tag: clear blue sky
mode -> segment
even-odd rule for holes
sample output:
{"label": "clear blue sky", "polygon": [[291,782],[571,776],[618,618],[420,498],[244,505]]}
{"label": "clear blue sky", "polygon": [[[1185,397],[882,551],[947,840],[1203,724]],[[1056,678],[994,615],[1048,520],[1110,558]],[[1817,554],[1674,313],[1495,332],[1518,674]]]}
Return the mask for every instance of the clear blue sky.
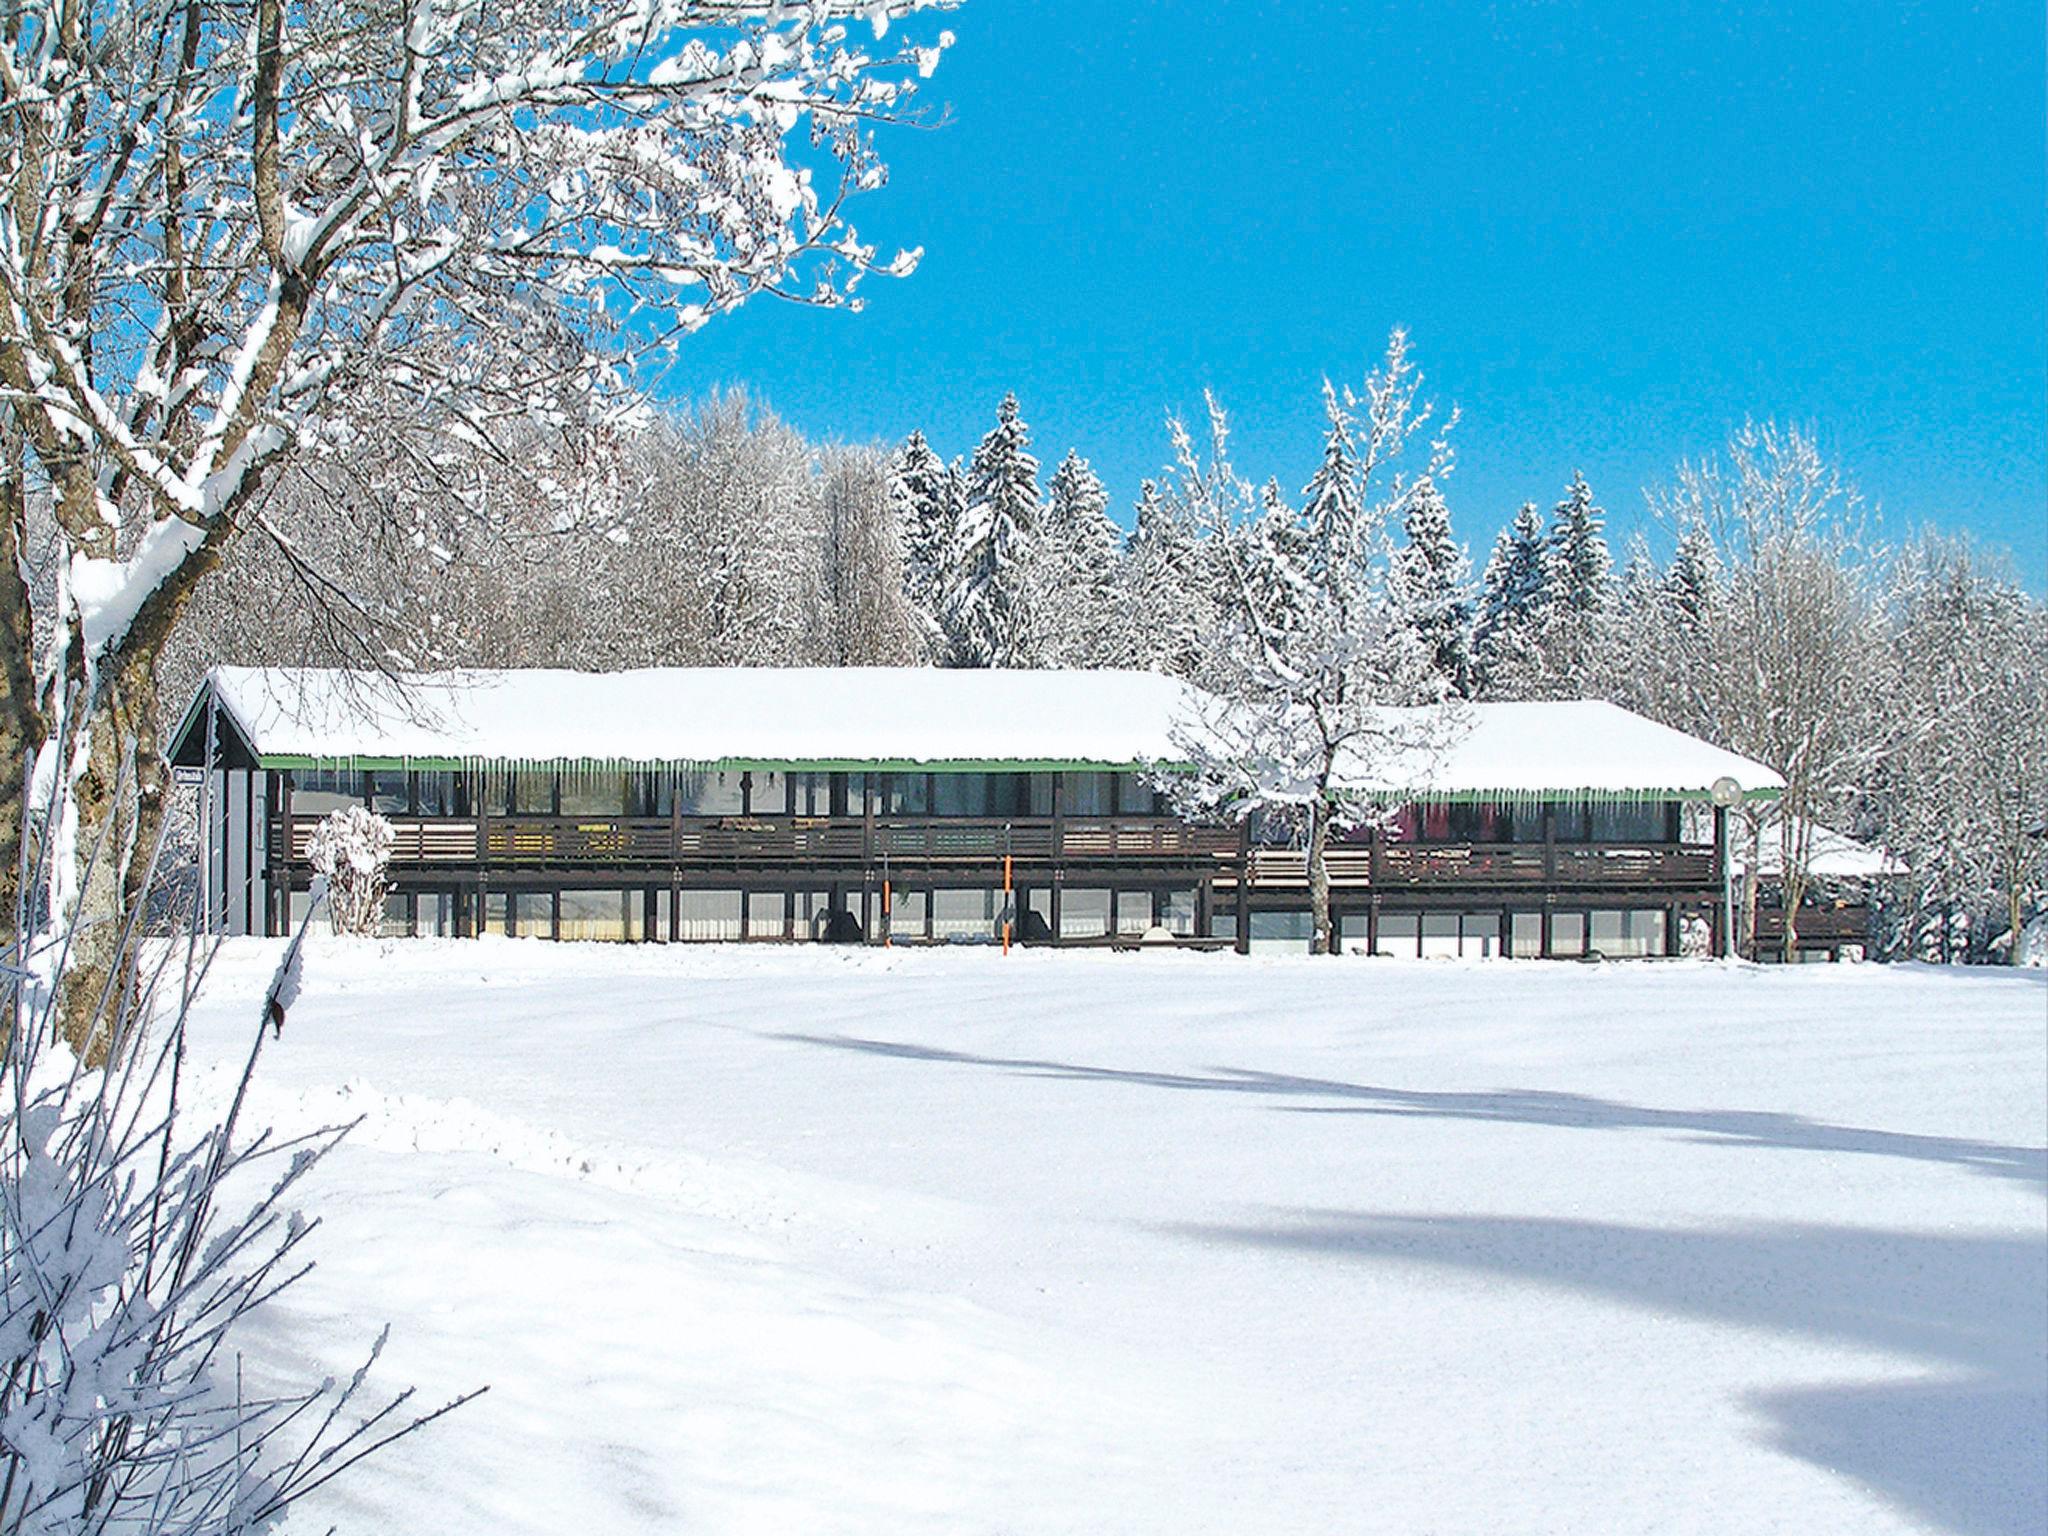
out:
{"label": "clear blue sky", "polygon": [[1745,413],[1816,423],[1897,534],[1930,520],[2009,549],[2029,587],[2048,582],[2048,108],[2042,0],[1874,5],[1827,0],[1341,5],[972,0],[945,20],[959,40],[927,90],[952,116],[938,131],[888,135],[892,185],[856,205],[865,235],[928,252],[908,281],[870,283],[862,315],[757,304],[691,338],[670,388],[743,383],[809,434],[892,442],[920,426],[947,456],[969,450],[1014,388],[1047,468],[1071,444],[1094,460],[1126,521],[1138,481],[1165,459],[1164,412],[1196,410],[1208,384],[1234,413],[1241,469],[1297,488],[1314,468],[1321,378],[1358,379],[1395,323],[1408,326],[1433,393],[1464,408],[1450,505],[1475,558],[1524,498],[1549,504],[1582,467],[1623,534],[1641,518],[1641,486],[1717,443]]}

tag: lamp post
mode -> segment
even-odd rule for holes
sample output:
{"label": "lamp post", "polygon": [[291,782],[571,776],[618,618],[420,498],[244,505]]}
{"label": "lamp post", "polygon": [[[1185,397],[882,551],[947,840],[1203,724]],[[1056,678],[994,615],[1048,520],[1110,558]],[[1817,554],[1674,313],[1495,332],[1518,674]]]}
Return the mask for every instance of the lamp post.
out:
{"label": "lamp post", "polygon": [[1740,783],[1733,776],[1723,775],[1716,779],[1710,787],[1710,798],[1716,810],[1718,856],[1721,878],[1723,958],[1732,958],[1736,952],[1734,928],[1734,909],[1731,860],[1729,856],[1728,811],[1742,804],[1743,794]]}

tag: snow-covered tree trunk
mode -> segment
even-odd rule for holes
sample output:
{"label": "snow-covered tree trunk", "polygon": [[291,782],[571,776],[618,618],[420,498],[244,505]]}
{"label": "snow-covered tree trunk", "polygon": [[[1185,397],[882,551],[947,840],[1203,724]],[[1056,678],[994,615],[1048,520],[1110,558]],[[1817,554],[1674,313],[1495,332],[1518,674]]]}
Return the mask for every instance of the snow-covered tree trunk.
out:
{"label": "snow-covered tree trunk", "polygon": [[1324,807],[1312,801],[1308,805],[1307,874],[1310,902],[1311,930],[1311,955],[1334,955],[1342,953],[1334,929],[1328,859],[1330,817]]}

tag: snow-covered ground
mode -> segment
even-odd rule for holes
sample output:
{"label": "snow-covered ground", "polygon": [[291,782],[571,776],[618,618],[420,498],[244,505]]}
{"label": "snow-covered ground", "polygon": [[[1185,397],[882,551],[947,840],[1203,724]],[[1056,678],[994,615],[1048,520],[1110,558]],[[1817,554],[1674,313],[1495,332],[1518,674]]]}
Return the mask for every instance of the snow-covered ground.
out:
{"label": "snow-covered ground", "polygon": [[[2048,1527],[2048,989],[2041,975],[1844,966],[1772,970],[1043,953],[607,948],[495,941],[311,946],[304,997],[263,1059],[257,1111],[283,1127],[365,1117],[308,1188],[319,1270],[271,1310],[256,1341],[257,1369],[346,1372],[387,1318],[394,1334],[376,1378],[435,1399],[488,1382],[486,1397],[324,1491],[292,1529],[387,1533],[908,1532],[2036,1532]],[[200,1010],[198,1060],[239,1054],[278,944],[231,942]]]}

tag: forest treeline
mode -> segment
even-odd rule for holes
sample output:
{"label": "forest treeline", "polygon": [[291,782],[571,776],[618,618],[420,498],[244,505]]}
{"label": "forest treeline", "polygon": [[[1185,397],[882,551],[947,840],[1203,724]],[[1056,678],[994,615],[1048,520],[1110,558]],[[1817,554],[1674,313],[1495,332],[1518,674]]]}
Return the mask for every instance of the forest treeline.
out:
{"label": "forest treeline", "polygon": [[1212,402],[1205,422],[1170,422],[1164,470],[1141,486],[1127,532],[1086,458],[1071,448],[1046,472],[1016,398],[1007,396],[972,454],[948,461],[920,432],[892,448],[815,443],[738,392],[588,430],[404,440],[314,460],[282,477],[268,497],[260,536],[242,540],[200,596],[165,661],[168,706],[213,662],[419,667],[900,664],[1148,668],[1207,681],[1233,604],[1283,605],[1320,520],[1379,474],[1375,620],[1411,637],[1429,663],[1386,702],[1602,697],[1765,762],[1787,777],[1791,826],[1763,829],[1798,867],[1806,819],[1879,844],[1904,863],[1889,922],[1894,952],[1994,958],[2048,898],[2048,613],[1995,555],[1932,532],[1880,545],[1871,512],[1808,430],[1753,423],[1646,494],[1658,545],[1640,533],[1610,548],[1601,495],[1583,476],[1543,489],[1475,547],[1454,517],[1449,437],[1437,430],[1415,466],[1372,465],[1375,412],[1333,388],[1323,398],[1324,451],[1298,486],[1243,481],[1229,462],[1229,421]]}

